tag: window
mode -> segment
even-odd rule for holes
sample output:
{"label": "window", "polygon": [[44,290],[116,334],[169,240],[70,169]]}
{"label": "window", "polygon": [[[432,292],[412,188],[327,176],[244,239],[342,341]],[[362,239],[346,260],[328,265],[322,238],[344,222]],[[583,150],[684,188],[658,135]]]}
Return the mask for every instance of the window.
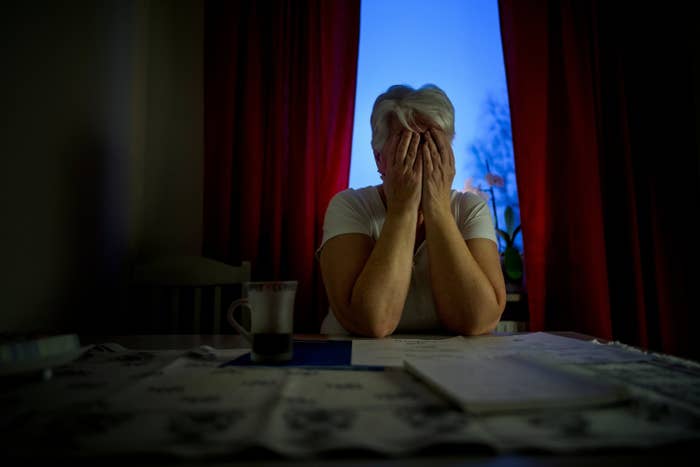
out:
{"label": "window", "polygon": [[[509,109],[499,23],[497,0],[443,0],[429,4],[416,0],[362,0],[357,88],[350,176],[350,187],[357,188],[381,183],[371,149],[371,130],[369,122],[374,99],[392,84],[406,84],[416,87],[433,82],[446,92],[454,104],[456,133],[453,146],[457,166],[453,189],[479,191],[488,201],[493,213],[494,205],[498,214],[495,219],[501,229],[505,229],[504,213],[507,206],[513,206],[515,226],[519,225],[519,209],[513,159]],[[522,251],[521,237],[517,236],[515,245]],[[501,251],[506,245],[501,241]],[[486,176],[490,173],[499,177]]]}

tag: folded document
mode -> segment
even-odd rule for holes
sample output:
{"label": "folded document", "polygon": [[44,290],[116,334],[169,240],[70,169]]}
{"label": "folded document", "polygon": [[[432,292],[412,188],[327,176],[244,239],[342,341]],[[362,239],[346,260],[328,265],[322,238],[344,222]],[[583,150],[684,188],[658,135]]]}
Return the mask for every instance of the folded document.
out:
{"label": "folded document", "polygon": [[602,405],[621,401],[629,397],[623,386],[599,380],[591,376],[569,370],[551,363],[520,355],[505,355],[493,358],[435,359],[405,359],[404,365],[408,371],[422,380],[466,411],[474,413],[492,413],[531,409],[583,407]]}

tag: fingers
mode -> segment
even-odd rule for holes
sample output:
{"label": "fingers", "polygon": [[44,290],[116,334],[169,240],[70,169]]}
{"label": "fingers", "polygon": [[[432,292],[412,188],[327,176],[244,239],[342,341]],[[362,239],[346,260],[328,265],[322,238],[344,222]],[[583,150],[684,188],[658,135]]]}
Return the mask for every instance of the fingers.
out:
{"label": "fingers", "polygon": [[422,159],[424,171],[423,172],[425,176],[433,172],[434,166],[431,153],[435,154],[435,151],[430,148],[430,143],[426,138],[426,142],[421,145],[422,155]]}
{"label": "fingers", "polygon": [[407,154],[404,163],[406,167],[413,169],[416,159],[418,153],[420,138],[420,134],[411,132],[411,139]]}
{"label": "fingers", "polygon": [[442,166],[442,161],[440,153],[433,137],[429,130],[425,134],[426,138],[427,158],[430,159],[430,167],[431,171],[436,168]]}
{"label": "fingers", "polygon": [[429,139],[432,143],[431,151],[433,147],[438,152],[441,164],[448,166],[454,166],[454,157],[452,153],[451,148],[447,142],[443,132],[433,128],[431,128],[428,133]]}
{"label": "fingers", "polygon": [[412,169],[413,171],[422,177],[423,167],[424,151],[425,143],[420,143],[417,149],[416,157]]}
{"label": "fingers", "polygon": [[399,164],[403,165],[410,145],[412,141],[412,137],[413,133],[408,130],[404,130],[401,134],[401,138],[394,154],[393,164],[397,165]]}

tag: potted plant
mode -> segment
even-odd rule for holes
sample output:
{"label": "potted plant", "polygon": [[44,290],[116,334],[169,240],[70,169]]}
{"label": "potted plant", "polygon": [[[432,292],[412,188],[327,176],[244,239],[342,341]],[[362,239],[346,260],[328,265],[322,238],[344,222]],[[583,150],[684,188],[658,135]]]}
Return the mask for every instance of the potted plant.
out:
{"label": "potted plant", "polygon": [[515,216],[512,208],[509,204],[504,211],[505,229],[496,228],[497,234],[502,238],[505,243],[505,248],[502,254],[502,261],[503,269],[506,280],[513,282],[521,282],[523,275],[523,265],[520,253],[514,243],[517,236],[521,229],[519,224],[516,228],[514,225]]}

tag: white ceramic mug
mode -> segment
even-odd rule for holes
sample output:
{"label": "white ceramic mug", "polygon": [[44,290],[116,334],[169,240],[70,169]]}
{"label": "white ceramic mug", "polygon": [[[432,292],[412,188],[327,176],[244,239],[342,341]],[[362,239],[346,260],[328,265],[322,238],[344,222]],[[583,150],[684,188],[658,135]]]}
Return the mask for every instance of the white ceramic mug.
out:
{"label": "white ceramic mug", "polygon": [[[260,363],[281,363],[291,360],[293,353],[292,345],[294,304],[298,281],[273,281],[271,282],[243,282],[242,287],[243,298],[231,302],[227,315],[229,323],[245,337],[251,344],[251,360]],[[246,329],[234,316],[234,312],[240,306],[250,313],[250,329]]]}

